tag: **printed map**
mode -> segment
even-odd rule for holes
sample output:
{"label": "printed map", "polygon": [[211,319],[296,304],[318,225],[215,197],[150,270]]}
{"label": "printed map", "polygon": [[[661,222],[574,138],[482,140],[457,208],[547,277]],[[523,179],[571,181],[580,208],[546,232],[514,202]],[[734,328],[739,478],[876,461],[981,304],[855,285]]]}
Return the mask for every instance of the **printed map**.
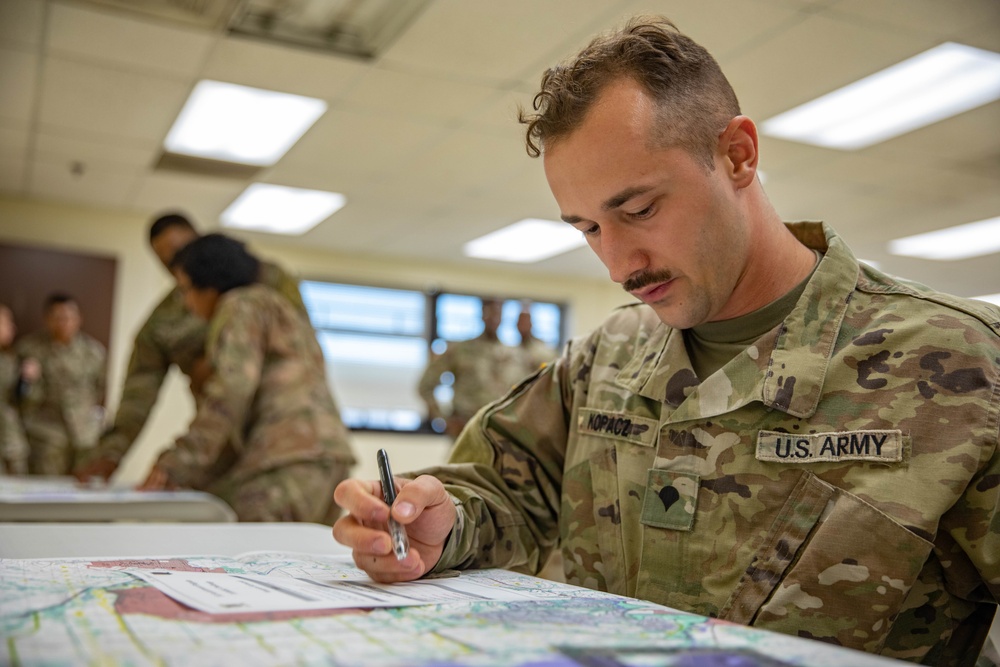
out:
{"label": "printed map", "polygon": [[521,667],[631,666],[748,667],[851,665],[858,667],[900,664],[783,635],[760,632],[681,613],[656,605],[499,570],[463,573],[493,585],[531,591],[538,600],[527,602],[467,602],[383,610],[276,612],[265,614],[209,614],[188,609],[122,569],[146,568],[264,574],[313,578],[322,582],[359,576],[359,571],[343,557],[260,552],[236,558],[206,556],[139,559],[0,559],[0,665],[181,665],[189,667],[208,665],[334,665],[374,667],[447,667],[451,665]]}

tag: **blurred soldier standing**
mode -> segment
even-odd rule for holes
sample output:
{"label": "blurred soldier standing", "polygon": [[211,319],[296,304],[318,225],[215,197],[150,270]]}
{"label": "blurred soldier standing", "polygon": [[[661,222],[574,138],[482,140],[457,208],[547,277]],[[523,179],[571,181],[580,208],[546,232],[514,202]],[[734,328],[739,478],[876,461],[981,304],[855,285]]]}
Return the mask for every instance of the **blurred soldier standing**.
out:
{"label": "blurred soldier standing", "polygon": [[[109,478],[141,432],[157,399],[162,384],[171,366],[176,365],[190,380],[191,390],[197,400],[208,369],[203,360],[207,323],[186,310],[179,290],[175,286],[152,311],[136,336],[113,426],[101,436],[98,445],[73,472],[81,479],[93,476]],[[157,218],[150,227],[149,242],[159,261],[167,270],[176,252],[200,236],[191,223],[181,214],[171,213]],[[258,281],[275,289],[293,305],[304,318],[308,317],[298,289],[297,281],[273,263],[261,262]]]}
{"label": "blurred soldier standing", "polygon": [[65,475],[72,471],[75,459],[79,452],[94,446],[102,425],[106,375],[106,351],[101,343],[80,330],[82,320],[78,304],[70,295],[53,293],[45,301],[45,329],[25,337],[15,346],[24,366],[29,369],[37,362],[39,372],[24,372],[20,375],[27,383],[26,392],[19,403],[24,431],[30,446],[29,473],[45,475]]}
{"label": "blurred soldier standing", "polygon": [[[511,387],[510,367],[516,363],[515,351],[497,338],[497,330],[501,321],[502,302],[491,299],[483,299],[482,304],[483,331],[481,335],[469,340],[448,342],[446,350],[431,362],[425,370],[418,384],[418,393],[427,406],[428,419],[433,422],[440,419],[445,421],[445,433],[455,438],[473,415],[483,406],[505,394]],[[454,377],[453,388],[454,394],[451,413],[447,416],[434,395],[434,390],[441,382],[441,375],[449,371]]]}
{"label": "blurred soldier standing", "polygon": [[205,382],[196,415],[188,431],[161,455],[142,488],[152,490],[182,486],[205,490],[222,498],[234,509],[241,521],[333,521],[333,489],[346,477],[353,462],[348,437],[327,383],[323,355],[311,325],[288,301],[269,287],[255,283],[259,262],[236,240],[212,233],[196,240],[178,252],[172,264],[187,309],[209,322],[205,357],[213,370]]}
{"label": "blurred soldier standing", "polygon": [[15,404],[18,400],[17,390],[21,375],[21,369],[16,355],[10,347],[17,332],[12,311],[5,305],[0,304],[0,474],[26,474],[29,449]]}
{"label": "blurred soldier standing", "polygon": [[544,365],[553,361],[558,353],[542,341],[534,336],[532,332],[533,323],[530,308],[530,303],[522,303],[522,310],[519,315],[516,326],[521,337],[521,341],[517,349],[519,363],[517,372],[519,376],[515,379],[515,383],[524,377],[533,373]]}

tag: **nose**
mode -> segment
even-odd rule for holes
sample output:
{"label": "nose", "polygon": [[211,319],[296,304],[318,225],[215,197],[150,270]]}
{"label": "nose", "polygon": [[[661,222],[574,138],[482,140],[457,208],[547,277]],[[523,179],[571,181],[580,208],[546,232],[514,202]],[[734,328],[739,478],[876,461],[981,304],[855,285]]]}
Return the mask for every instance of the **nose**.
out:
{"label": "nose", "polygon": [[595,251],[608,270],[611,280],[620,284],[629,278],[649,267],[649,259],[645,248],[634,231],[623,225],[609,224],[602,227]]}

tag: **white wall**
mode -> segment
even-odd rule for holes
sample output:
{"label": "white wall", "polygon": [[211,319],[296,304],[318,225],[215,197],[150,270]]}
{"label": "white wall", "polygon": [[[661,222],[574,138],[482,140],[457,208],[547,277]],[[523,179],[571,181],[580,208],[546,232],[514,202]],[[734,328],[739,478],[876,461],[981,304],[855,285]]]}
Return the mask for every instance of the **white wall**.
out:
{"label": "white wall", "polygon": [[[169,278],[147,247],[149,217],[142,213],[106,210],[4,197],[0,196],[0,241],[42,247],[114,256],[118,260],[109,356],[108,405],[111,413],[117,404],[134,334],[150,311],[171,285]],[[443,290],[515,295],[563,301],[569,304],[569,336],[579,335],[598,325],[612,308],[630,299],[610,281],[555,277],[526,271],[474,270],[466,267],[342,255],[273,242],[253,241],[249,244],[256,254],[279,263],[299,277],[423,289],[433,285]],[[160,450],[185,430],[193,414],[193,403],[185,385],[185,378],[175,370],[170,374],[146,427],[117,474],[116,482],[141,482]],[[396,436],[380,434],[355,434],[352,440],[359,463],[355,476],[375,477],[375,452],[382,446],[389,451],[395,470],[400,472],[439,463],[446,456],[450,440],[436,436]]]}

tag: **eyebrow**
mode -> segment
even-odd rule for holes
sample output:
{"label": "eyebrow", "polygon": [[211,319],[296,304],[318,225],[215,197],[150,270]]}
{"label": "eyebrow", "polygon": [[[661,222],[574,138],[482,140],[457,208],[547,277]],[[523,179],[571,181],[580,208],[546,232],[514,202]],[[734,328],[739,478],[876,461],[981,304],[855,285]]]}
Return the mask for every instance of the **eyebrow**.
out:
{"label": "eyebrow", "polygon": [[[603,202],[601,208],[605,211],[609,211],[618,208],[631,199],[635,197],[649,192],[652,188],[647,186],[634,186],[625,189],[609,198]],[[566,222],[572,224],[578,223],[584,221],[583,217],[572,215],[562,215],[561,219]]]}

